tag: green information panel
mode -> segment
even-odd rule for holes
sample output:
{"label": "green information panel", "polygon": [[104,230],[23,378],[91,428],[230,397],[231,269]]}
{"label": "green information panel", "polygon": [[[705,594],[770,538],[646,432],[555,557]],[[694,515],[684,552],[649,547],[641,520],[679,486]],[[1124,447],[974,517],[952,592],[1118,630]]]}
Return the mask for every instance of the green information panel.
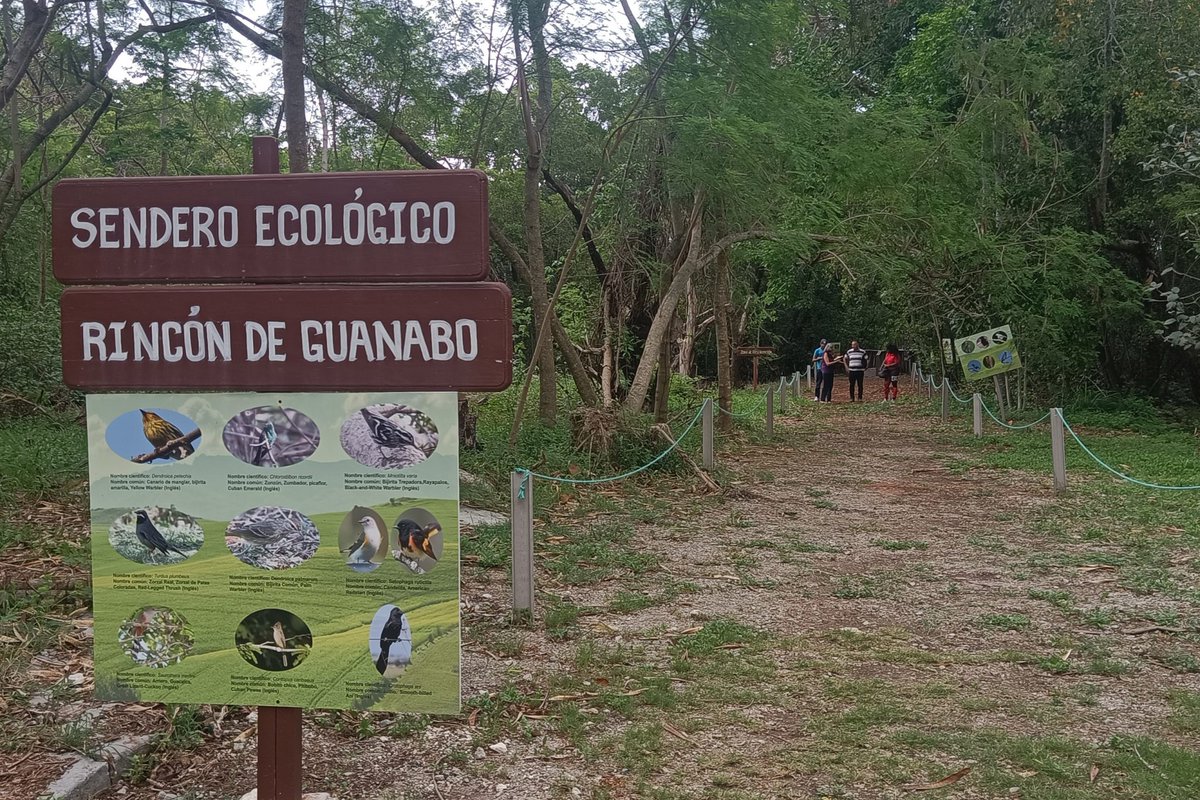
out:
{"label": "green information panel", "polygon": [[1020,368],[1021,364],[1010,327],[1002,326],[967,337],[955,340],[955,349],[967,379],[978,379]]}
{"label": "green information panel", "polygon": [[115,394],[87,398],[94,592],[96,692],[102,699],[438,713],[459,711],[460,657],[457,407],[455,394],[236,394]]}

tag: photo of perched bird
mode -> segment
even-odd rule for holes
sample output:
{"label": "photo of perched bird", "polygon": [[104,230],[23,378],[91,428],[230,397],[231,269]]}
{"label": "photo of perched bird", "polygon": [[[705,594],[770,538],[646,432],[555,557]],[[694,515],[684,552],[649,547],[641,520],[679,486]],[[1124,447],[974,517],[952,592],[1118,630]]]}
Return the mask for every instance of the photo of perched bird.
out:
{"label": "photo of perched bird", "polygon": [[[173,424],[155,412],[139,409],[142,416],[143,431],[146,438],[156,451],[171,442],[184,437],[183,432]],[[160,457],[180,460],[194,454],[194,447],[189,442],[179,442],[176,446],[161,454]]]}
{"label": "photo of perched bird", "polygon": [[[402,668],[412,663],[412,636],[409,622],[404,612],[396,606],[391,606],[377,639],[379,651],[375,658],[376,669],[382,675],[386,675],[389,668]],[[384,606],[376,615],[376,621],[390,607]]]}
{"label": "photo of perched bird", "polygon": [[[287,637],[281,621],[275,621],[273,625],[273,639],[276,646],[282,650],[287,648]],[[285,668],[288,664],[287,653],[280,652]]]}
{"label": "photo of perched bird", "polygon": [[369,467],[387,469],[403,469],[422,463],[432,455],[437,448],[439,437],[437,427],[430,415],[419,409],[398,403],[380,403],[362,407],[352,407],[341,426],[340,443],[346,454],[359,463]]}
{"label": "photo of perched bird", "polygon": [[434,520],[423,525],[407,515],[398,520],[394,527],[397,534],[397,547],[395,551],[396,558],[404,563],[414,572],[422,575],[426,570],[421,564],[421,557],[427,557],[437,562],[438,558],[434,545],[433,538],[442,532],[442,525]]}
{"label": "photo of perched bird", "polygon": [[383,541],[383,537],[375,518],[369,515],[364,515],[356,522],[361,528],[360,535],[347,551],[347,563],[370,563],[380,551]]}
{"label": "photo of perched bird", "polygon": [[234,636],[237,651],[246,662],[260,669],[271,671],[287,670],[299,666],[311,652],[313,637],[311,630],[301,618],[284,609],[269,608],[253,612],[244,618],[238,626]]}
{"label": "photo of perched bird", "polygon": [[313,521],[295,510],[278,506],[257,506],[237,515],[226,525],[225,542],[234,556],[245,563],[261,569],[285,569],[297,566],[312,557],[319,545],[320,535]]}
{"label": "photo of perched bird", "polygon": [[151,520],[146,510],[138,509],[135,513],[136,519],[135,534],[138,540],[148,551],[148,555],[152,556],[156,553],[166,555],[170,552],[176,553],[186,558],[188,554],[170,544]]}
{"label": "photo of perched bird", "polygon": [[171,608],[147,606],[139,610],[123,622],[118,630],[117,640],[122,650],[138,665],[151,668],[161,668],[181,661],[191,653],[194,643],[194,635],[187,619]]}
{"label": "photo of perched bird", "polygon": [[360,412],[368,426],[369,433],[373,441],[381,446],[393,448],[415,446],[415,441],[411,433],[401,428],[390,420],[365,408]]}
{"label": "photo of perched bird", "polygon": [[253,544],[264,545],[272,543],[296,531],[290,520],[277,518],[269,518],[258,520],[235,520],[228,525],[226,535],[230,537],[237,537]]}
{"label": "photo of perched bird", "polygon": [[315,453],[321,440],[321,433],[315,421],[299,410],[283,406],[281,400],[279,404],[258,406],[244,409],[231,417],[222,429],[222,442],[230,455],[255,467],[272,468],[286,467],[303,461]]}
{"label": "photo of perched bird", "polygon": [[133,509],[116,517],[108,528],[108,542],[119,555],[136,563],[160,565],[177,563],[195,554],[204,545],[204,529],[196,519],[172,506],[168,507],[150,505]]}

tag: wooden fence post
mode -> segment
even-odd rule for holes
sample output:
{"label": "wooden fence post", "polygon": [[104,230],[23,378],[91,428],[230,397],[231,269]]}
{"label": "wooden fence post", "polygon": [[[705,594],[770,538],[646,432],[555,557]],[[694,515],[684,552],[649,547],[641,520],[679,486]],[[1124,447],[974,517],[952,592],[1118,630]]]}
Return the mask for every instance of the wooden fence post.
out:
{"label": "wooden fence post", "polygon": [[711,399],[706,399],[704,407],[702,420],[703,440],[702,446],[703,452],[703,465],[706,469],[714,467],[714,437],[713,414],[713,404]]}
{"label": "wooden fence post", "polygon": [[973,429],[975,437],[982,437],[983,433],[983,415],[982,396],[977,392],[972,395],[973,409]]}
{"label": "wooden fence post", "polygon": [[1067,487],[1065,435],[1061,408],[1052,408],[1050,415],[1050,425],[1051,435],[1054,487],[1057,492],[1065,491]]}
{"label": "wooden fence post", "polygon": [[810,391],[813,387],[813,369],[811,363],[806,370],[806,379],[807,387]]}
{"label": "wooden fence post", "polygon": [[533,476],[527,473],[514,471],[510,475],[512,571],[513,600],[512,606],[515,613],[533,615],[535,610],[534,597],[534,554],[532,528],[533,490]]}
{"label": "wooden fence post", "polygon": [[794,373],[793,390],[793,397],[798,401],[800,397],[800,375],[799,371]]}
{"label": "wooden fence post", "polygon": [[779,406],[778,411],[781,416],[786,414],[786,409],[787,403],[785,387],[781,379],[779,386]]}
{"label": "wooden fence post", "polygon": [[941,389],[941,417],[943,422],[947,422],[949,418],[950,396],[948,380],[948,376],[943,374]]}
{"label": "wooden fence post", "polygon": [[774,436],[774,387],[767,387],[766,402],[766,433],[768,437]]}

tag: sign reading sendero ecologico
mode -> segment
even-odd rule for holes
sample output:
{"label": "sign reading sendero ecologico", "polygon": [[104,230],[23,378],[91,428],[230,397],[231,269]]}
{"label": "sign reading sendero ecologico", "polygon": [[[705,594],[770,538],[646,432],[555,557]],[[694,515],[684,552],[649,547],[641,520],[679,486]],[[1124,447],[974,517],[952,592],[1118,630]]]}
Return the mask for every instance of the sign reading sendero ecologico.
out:
{"label": "sign reading sendero ecologico", "polygon": [[109,700],[290,706],[450,714],[459,710],[459,572],[457,403],[453,393],[239,394],[115,394],[87,398],[95,623],[96,692]]}
{"label": "sign reading sendero ecologico", "polygon": [[196,283],[330,281],[468,281],[484,279],[488,270],[487,178],[482,172],[466,170],[388,172],[62,180],[53,191],[54,274],[64,284],[94,283],[117,284],[167,282]]}
{"label": "sign reading sendero ecologico", "polygon": [[1021,363],[1010,326],[1001,326],[967,337],[955,339],[955,350],[963,367],[965,376],[969,379],[983,378],[1021,367]]}

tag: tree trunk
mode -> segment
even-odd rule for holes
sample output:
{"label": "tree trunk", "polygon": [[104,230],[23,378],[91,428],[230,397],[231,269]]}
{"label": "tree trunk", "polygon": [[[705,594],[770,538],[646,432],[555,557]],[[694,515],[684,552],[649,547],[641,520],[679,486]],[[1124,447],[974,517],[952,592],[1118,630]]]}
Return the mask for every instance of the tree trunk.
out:
{"label": "tree trunk", "polygon": [[[668,409],[670,390],[672,356],[671,349],[671,336],[667,335],[660,351],[656,373],[656,388],[654,402],[654,419],[656,423],[665,423],[668,419]],[[660,277],[660,304],[669,290],[672,277],[672,271],[669,266]],[[672,314],[671,321],[673,326],[676,317]]]}
{"label": "tree trunk", "polygon": [[639,411],[646,399],[652,377],[657,366],[659,353],[669,329],[675,309],[683,294],[688,278],[715,261],[718,254],[726,250],[734,243],[754,239],[765,239],[774,238],[773,234],[762,231],[747,231],[728,235],[714,243],[702,257],[699,253],[700,229],[700,217],[698,213],[693,220],[694,231],[689,246],[688,256],[682,267],[677,271],[666,296],[656,312],[649,330],[633,381],[622,407],[631,412]]}
{"label": "tree trunk", "polygon": [[698,331],[697,326],[699,303],[694,279],[688,279],[686,291],[686,315],[684,319],[683,333],[679,341],[679,350],[678,373],[683,376],[689,376],[693,375],[695,344]]}
{"label": "tree trunk", "polygon": [[615,293],[607,279],[601,286],[602,297],[603,335],[601,371],[601,400],[604,408],[611,408],[615,402],[617,386],[616,339],[620,322]]}
{"label": "tree trunk", "polygon": [[[728,250],[720,250],[716,256],[713,300],[714,302],[717,375],[718,379],[718,410],[732,411],[732,371],[733,367],[730,314],[731,310],[729,263]],[[728,413],[718,413],[716,422],[718,430],[728,433],[732,430],[732,416]]]}
{"label": "tree trunk", "polygon": [[[534,316],[535,359],[539,378],[539,420],[546,425],[554,425],[556,421],[557,401],[554,349],[552,341],[541,335],[542,322],[548,317],[549,304],[540,216],[542,159],[543,153],[541,127],[535,119],[524,66],[524,57],[521,45],[520,26],[514,5],[514,53],[516,61],[517,77],[527,148],[524,179],[524,202],[523,215],[527,265],[529,274]],[[529,22],[532,37],[532,29],[537,19],[530,13]],[[536,341],[543,339],[539,350]],[[539,97],[539,110],[543,103]]]}
{"label": "tree trunk", "polygon": [[283,0],[283,9],[281,33],[282,51],[281,66],[284,97],[283,101],[288,151],[289,173],[304,173],[308,171],[308,149],[305,108],[304,66],[305,44],[305,25],[309,0]]}

